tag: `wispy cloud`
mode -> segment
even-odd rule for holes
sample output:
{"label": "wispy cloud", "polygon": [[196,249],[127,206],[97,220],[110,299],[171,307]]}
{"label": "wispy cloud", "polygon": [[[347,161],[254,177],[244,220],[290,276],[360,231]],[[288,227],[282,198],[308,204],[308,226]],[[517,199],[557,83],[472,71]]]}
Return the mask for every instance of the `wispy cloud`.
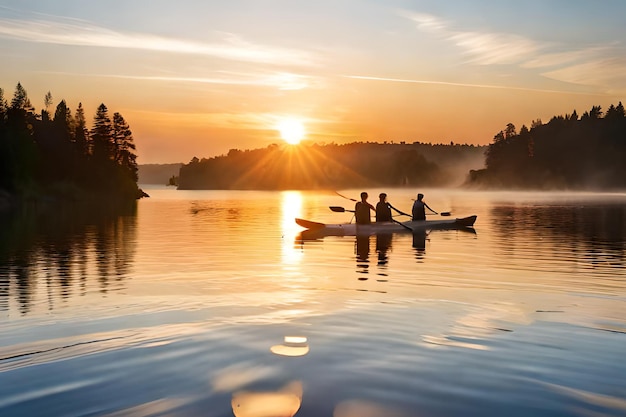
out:
{"label": "wispy cloud", "polygon": [[[483,84],[460,83],[452,82],[435,81],[427,80],[403,79],[381,77],[354,75],[344,75],[345,78],[367,80],[392,82],[401,83],[426,84],[437,85],[443,85],[459,87],[476,88],[498,89],[507,90],[531,91],[547,93],[565,93],[561,90],[541,89],[520,87]],[[569,94],[591,95],[596,96],[599,94],[585,93],[578,93],[566,92]]]}
{"label": "wispy cloud", "polygon": [[617,43],[606,45],[579,46],[566,45],[549,42],[540,42],[520,35],[482,31],[465,31],[455,30],[452,23],[433,15],[400,10],[399,14],[415,23],[418,30],[438,37],[459,47],[464,55],[468,57],[466,62],[477,65],[516,65],[520,68],[544,71],[537,74],[554,80],[600,88],[607,91],[626,91],[626,58],[614,58],[626,56],[624,49]]}
{"label": "wispy cloud", "polygon": [[422,13],[417,13],[401,10],[400,15],[414,22],[419,30],[435,35],[460,47],[469,58],[469,62],[480,65],[501,64],[510,64],[519,63],[531,57],[544,47],[530,39],[521,36],[503,33],[496,33],[473,31],[459,31],[451,28],[452,24],[436,16]]}
{"label": "wispy cloud", "polygon": [[315,63],[316,57],[306,51],[276,47],[252,43],[232,34],[227,34],[218,41],[213,43],[171,38],[142,33],[115,31],[83,21],[66,19],[60,21],[42,20],[0,19],[0,37],[30,42],[80,46],[132,49],[183,54],[205,55],[217,58],[240,61],[273,64],[307,66]]}
{"label": "wispy cloud", "polygon": [[[256,130],[260,131],[275,130],[276,123],[283,118],[290,118],[294,116],[284,113],[258,112],[225,112],[221,111],[209,112],[205,111],[199,112],[193,112],[177,111],[173,112],[163,111],[152,111],[143,109],[136,112],[152,123],[171,125],[183,124],[189,126],[204,128],[208,126],[218,129],[243,130]],[[303,123],[308,124],[316,122],[316,119],[299,116],[299,118]]]}
{"label": "wispy cloud", "polygon": [[538,52],[543,47],[526,38],[514,35],[497,33],[463,32],[451,34],[448,38],[465,51],[463,52],[470,57],[469,62],[482,65],[503,64],[516,64],[528,59]]}
{"label": "wispy cloud", "polygon": [[217,76],[213,77],[203,77],[164,75],[143,75],[121,74],[86,74],[62,72],[46,72],[50,74],[73,76],[96,77],[126,79],[145,81],[191,83],[227,85],[252,86],[275,88],[282,90],[299,90],[307,88],[318,82],[314,77],[303,75],[283,72],[263,73],[246,73],[236,72],[216,71]]}
{"label": "wispy cloud", "polygon": [[399,11],[398,14],[416,23],[418,28],[422,31],[431,33],[436,34],[446,34],[447,32],[448,23],[444,20],[438,17],[428,14],[406,11]]}
{"label": "wispy cloud", "polygon": [[606,88],[610,92],[614,92],[622,94],[626,92],[626,58],[622,55],[617,57],[604,58],[573,65],[542,73],[544,76],[550,78],[575,84],[590,85]]}
{"label": "wispy cloud", "polygon": [[568,51],[557,52],[538,54],[533,58],[523,63],[521,67],[528,68],[536,68],[561,67],[572,63],[590,60],[596,57],[611,54],[612,46],[594,46],[586,48]]}

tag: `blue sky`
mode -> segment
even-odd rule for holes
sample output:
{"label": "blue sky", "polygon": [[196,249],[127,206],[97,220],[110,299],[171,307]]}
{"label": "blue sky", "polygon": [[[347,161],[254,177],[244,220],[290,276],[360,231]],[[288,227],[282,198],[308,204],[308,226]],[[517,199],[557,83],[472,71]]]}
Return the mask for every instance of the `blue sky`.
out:
{"label": "blue sky", "polygon": [[217,2],[195,1],[0,1],[0,86],[9,100],[18,81],[22,83],[36,108],[43,108],[43,97],[49,90],[56,102],[64,98],[72,109],[82,102],[89,116],[102,101],[113,111],[120,111],[131,125],[137,143],[140,163],[179,162],[226,153],[231,148],[250,149],[281,141],[275,126],[282,120],[299,120],[305,127],[308,139],[319,142],[347,142],[357,140],[396,140],[485,144],[510,121],[517,126],[577,110],[580,114],[595,104],[605,108],[623,99],[626,88],[625,1],[538,1],[319,1],[315,2],[270,0]]}

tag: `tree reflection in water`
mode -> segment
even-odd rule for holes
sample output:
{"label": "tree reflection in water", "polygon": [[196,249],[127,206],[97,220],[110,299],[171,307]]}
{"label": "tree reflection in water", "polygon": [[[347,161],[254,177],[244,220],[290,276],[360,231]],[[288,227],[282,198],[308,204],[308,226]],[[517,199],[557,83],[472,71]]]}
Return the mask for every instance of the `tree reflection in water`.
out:
{"label": "tree reflection in water", "polygon": [[[123,288],[122,281],[127,277],[134,258],[136,227],[136,201],[128,204],[54,204],[42,206],[25,206],[9,212],[4,212],[0,219],[0,311],[9,311],[12,293],[21,314],[28,314],[35,303],[46,303],[48,310],[53,310],[58,300],[68,299],[77,292],[81,296],[86,295],[91,282],[97,279],[99,292],[105,293],[112,289],[112,283],[116,283],[115,290]],[[44,297],[41,283],[45,284],[45,301],[38,299]]]}
{"label": "tree reflection in water", "polygon": [[[511,259],[522,256],[529,246],[536,250],[538,246],[542,248],[539,252],[548,256],[552,253],[562,252],[562,248],[566,247],[570,253],[569,258],[593,268],[609,265],[622,268],[625,264],[626,244],[623,239],[626,234],[626,206],[620,203],[611,203],[601,200],[596,202],[587,200],[578,201],[574,200],[566,203],[539,203],[527,205],[509,204],[500,204],[491,209],[490,218],[494,228],[494,235],[500,249]],[[511,240],[511,234],[519,237]]]}

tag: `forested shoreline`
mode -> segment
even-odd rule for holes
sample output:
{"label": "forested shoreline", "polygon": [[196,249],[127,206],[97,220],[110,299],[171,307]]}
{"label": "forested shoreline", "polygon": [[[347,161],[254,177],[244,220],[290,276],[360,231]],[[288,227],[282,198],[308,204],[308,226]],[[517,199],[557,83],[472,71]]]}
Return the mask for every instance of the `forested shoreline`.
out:
{"label": "forested shoreline", "polygon": [[[626,189],[626,111],[620,101],[603,112],[600,106],[594,106],[580,116],[575,110],[570,114],[555,116],[545,125],[540,119],[532,121],[530,128],[523,126],[518,133],[512,122],[495,135],[490,146],[479,146],[454,144],[357,142],[346,144],[315,144],[292,146],[271,145],[265,148],[249,150],[231,149],[228,154],[202,159],[195,158],[181,166],[178,177],[172,176],[168,183],[182,189],[258,189],[262,190],[344,188],[365,186],[412,187],[439,187],[463,185],[470,188],[551,190]],[[36,112],[24,88],[19,82],[9,103],[0,87],[0,205],[27,200],[100,201],[129,201],[146,195],[138,188],[138,170],[136,149],[130,127],[121,114],[116,111],[111,118],[105,104],[98,105],[90,130],[82,103],[72,112],[63,99],[53,109],[51,92],[45,95],[43,110]]]}
{"label": "forested shoreline", "polygon": [[144,194],[137,186],[138,170],[133,136],[128,124],[120,113],[115,112],[111,118],[105,104],[99,105],[93,118],[93,127],[88,128],[84,109],[80,103],[73,114],[64,100],[60,100],[52,112],[53,97],[49,91],[44,98],[45,108],[37,112],[31,103],[25,88],[18,82],[11,102],[7,101],[0,87],[0,201],[0,205],[27,200],[94,201],[120,201],[135,200]]}
{"label": "forested shoreline", "polygon": [[518,134],[514,125],[509,123],[505,129],[497,133],[486,151],[485,169],[470,171],[468,185],[475,187],[508,189],[569,190],[601,190],[626,189],[626,112],[620,101],[618,105],[610,105],[604,115],[600,106],[594,106],[579,117],[575,110],[570,114],[555,116],[546,124],[538,120],[533,121],[530,129],[523,125]]}
{"label": "forested shoreline", "polygon": [[579,116],[575,109],[571,114],[554,116],[547,124],[538,119],[533,121],[530,128],[523,125],[518,133],[512,122],[495,135],[491,144],[484,147],[451,144],[397,143],[368,143],[359,142],[341,145],[302,145],[295,147],[271,145],[267,148],[243,151],[232,148],[228,154],[206,159],[195,158],[181,167],[178,181],[179,189],[285,189],[348,188],[364,186],[419,187],[440,187],[461,185],[453,170],[464,169],[462,186],[469,188],[523,190],[626,190],[626,113],[623,105],[620,101],[603,112],[601,106],[594,106]]}
{"label": "forested shoreline", "polygon": [[386,143],[358,142],[347,144],[281,146],[274,144],[262,149],[246,150],[231,149],[228,154],[201,160],[195,157],[188,163],[181,167],[178,182],[178,189],[259,189],[263,190],[345,188],[368,186],[412,187],[421,186],[456,186],[463,182],[470,168],[484,167],[484,147],[471,145],[408,143]]}

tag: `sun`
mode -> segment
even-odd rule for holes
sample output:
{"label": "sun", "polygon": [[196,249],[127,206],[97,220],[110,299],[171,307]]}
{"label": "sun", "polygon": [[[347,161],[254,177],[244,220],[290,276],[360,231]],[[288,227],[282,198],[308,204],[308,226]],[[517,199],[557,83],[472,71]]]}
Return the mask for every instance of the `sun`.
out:
{"label": "sun", "polygon": [[278,123],[277,128],[279,131],[282,139],[289,144],[295,145],[299,143],[304,138],[305,134],[305,130],[303,125],[300,121],[293,119],[288,119],[282,121]]}

